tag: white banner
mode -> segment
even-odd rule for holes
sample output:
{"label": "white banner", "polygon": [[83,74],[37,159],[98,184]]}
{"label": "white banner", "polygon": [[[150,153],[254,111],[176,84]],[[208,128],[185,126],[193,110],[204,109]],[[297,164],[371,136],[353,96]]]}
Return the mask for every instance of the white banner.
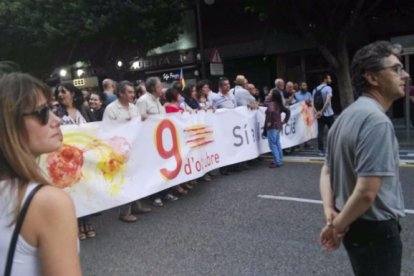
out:
{"label": "white banner", "polygon": [[[42,166],[55,184],[64,189],[71,195],[74,201],[78,217],[121,205],[187,181],[201,177],[207,172],[223,166],[255,158],[259,155],[269,151],[267,139],[261,137],[265,114],[265,108],[250,110],[245,107],[233,109],[193,113],[177,113],[151,116],[143,122],[138,118],[124,123],[116,122],[98,122],[85,124],[78,126],[74,125],[62,126],[64,139],[61,150],[42,157]],[[302,103],[290,107],[292,116],[282,131],[281,143],[283,148],[294,146],[316,137],[317,127],[312,110]]]}

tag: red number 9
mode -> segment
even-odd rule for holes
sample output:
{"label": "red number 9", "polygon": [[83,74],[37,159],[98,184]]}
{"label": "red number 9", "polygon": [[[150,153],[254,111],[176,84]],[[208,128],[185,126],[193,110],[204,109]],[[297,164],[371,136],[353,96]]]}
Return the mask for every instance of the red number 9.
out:
{"label": "red number 9", "polygon": [[[171,170],[164,168],[160,169],[162,176],[169,180],[174,179],[179,173],[181,169],[182,164],[182,160],[181,155],[179,144],[178,142],[177,131],[174,125],[170,120],[164,119],[159,124],[156,130],[156,145],[159,155],[164,159],[168,159],[174,157],[176,161],[176,165],[175,169]],[[164,146],[162,136],[162,134],[165,129],[167,129],[170,131],[172,138],[172,148],[167,151]]]}

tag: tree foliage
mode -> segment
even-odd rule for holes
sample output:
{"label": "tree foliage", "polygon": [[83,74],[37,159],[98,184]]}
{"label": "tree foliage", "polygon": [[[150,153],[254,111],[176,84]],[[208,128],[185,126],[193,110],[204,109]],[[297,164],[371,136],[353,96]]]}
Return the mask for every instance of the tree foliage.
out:
{"label": "tree foliage", "polygon": [[95,40],[104,39],[126,44],[137,49],[142,52],[175,40],[180,32],[180,11],[184,8],[185,0],[96,0],[92,1],[80,0],[59,1],[55,0],[12,0],[0,2],[0,60],[13,60],[20,63],[22,67],[33,71],[50,70],[46,65],[51,63],[58,52],[65,48],[69,53],[74,46],[85,42],[90,43]]}

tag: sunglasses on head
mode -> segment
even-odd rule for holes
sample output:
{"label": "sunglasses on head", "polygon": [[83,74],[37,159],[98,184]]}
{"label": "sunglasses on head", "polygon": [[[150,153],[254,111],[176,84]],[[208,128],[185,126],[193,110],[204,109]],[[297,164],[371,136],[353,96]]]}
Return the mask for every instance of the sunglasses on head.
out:
{"label": "sunglasses on head", "polygon": [[50,109],[48,105],[45,105],[33,111],[28,113],[24,113],[23,116],[34,116],[38,118],[42,125],[46,125],[48,122],[49,121]]}

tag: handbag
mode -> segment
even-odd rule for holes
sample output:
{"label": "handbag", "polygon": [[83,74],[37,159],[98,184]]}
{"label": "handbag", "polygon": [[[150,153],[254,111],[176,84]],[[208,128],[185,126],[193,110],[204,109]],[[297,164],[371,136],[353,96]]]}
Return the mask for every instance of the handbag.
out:
{"label": "handbag", "polygon": [[33,189],[27,197],[19,213],[12,236],[9,247],[6,264],[4,272],[4,276],[10,276],[14,257],[15,250],[19,234],[25,217],[30,204],[33,198],[36,193],[43,185],[44,184],[39,184]]}

